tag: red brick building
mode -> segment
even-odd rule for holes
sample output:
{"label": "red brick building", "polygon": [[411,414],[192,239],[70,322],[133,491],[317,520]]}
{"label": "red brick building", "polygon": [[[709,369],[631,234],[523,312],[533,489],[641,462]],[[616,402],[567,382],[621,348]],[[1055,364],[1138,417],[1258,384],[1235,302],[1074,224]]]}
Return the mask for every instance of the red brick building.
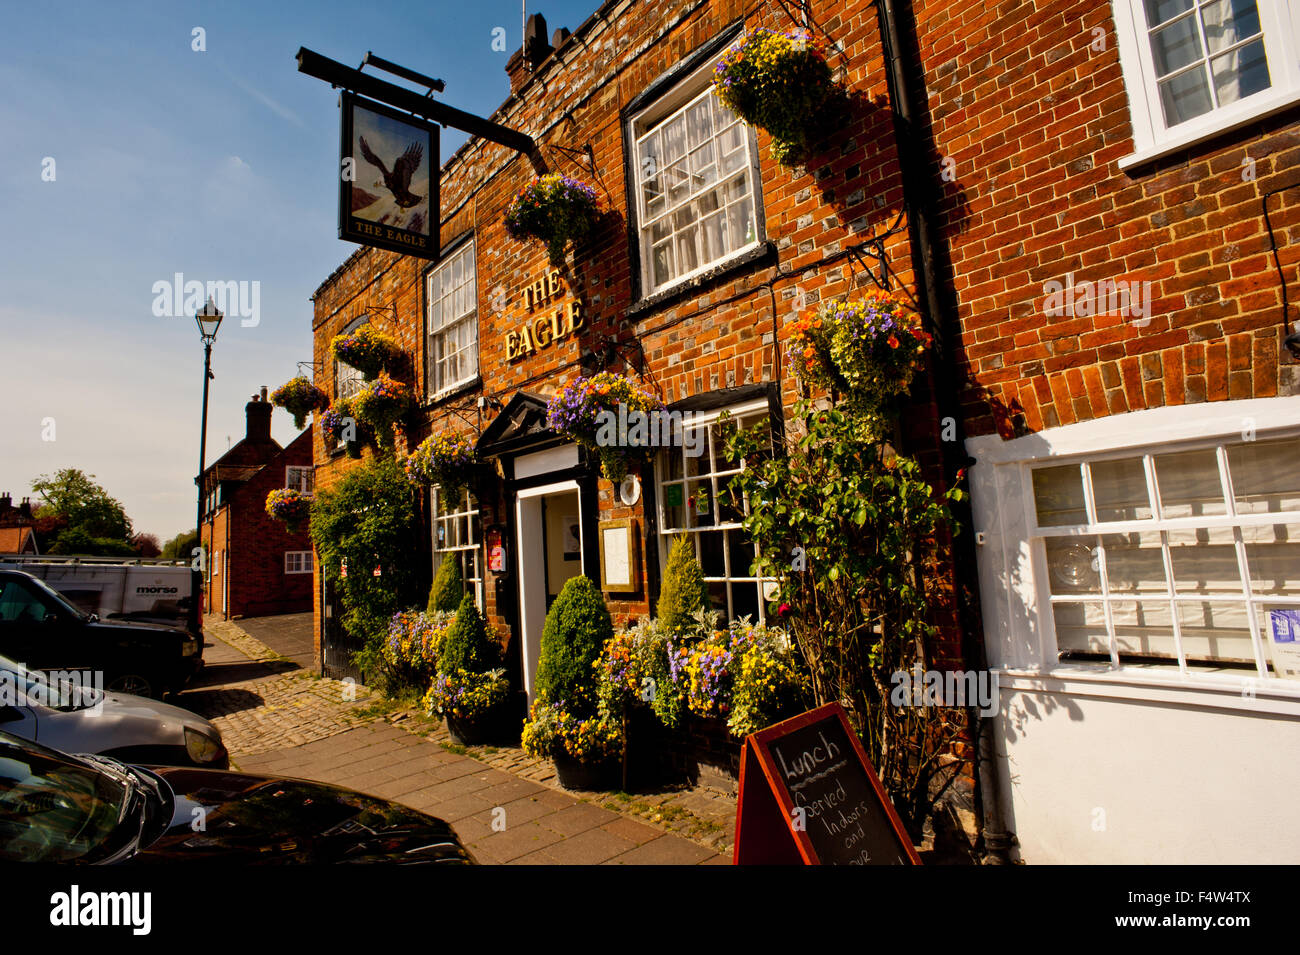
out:
{"label": "red brick building", "polygon": [[[800,309],[883,282],[913,295],[937,341],[904,415],[904,444],[941,488],[968,465],[974,509],[935,585],[933,660],[943,668],[994,668],[1003,692],[982,726],[984,805],[990,843],[1033,861],[1252,861],[1294,855],[1298,836],[1260,792],[1300,781],[1272,765],[1300,722],[1300,687],[1290,669],[1285,628],[1300,626],[1300,366],[1284,339],[1294,331],[1300,206],[1300,5],[1076,0],[1064,3],[811,3],[758,7],[722,0],[609,1],[569,35],[510,58],[511,94],[491,118],[539,142],[536,161],[474,138],[442,167],[442,261],[436,263],[360,248],[316,290],[313,329],[319,385],[336,398],[355,388],[356,373],[329,360],[330,338],[367,320],[395,335],[411,359],[423,414],[412,444],[436,429],[469,432],[500,478],[429,521],[433,552],[455,551],[530,689],[544,608],[565,578],[581,571],[599,581],[601,533],[620,518],[635,522],[634,590],[605,592],[617,620],[649,613],[671,534],[691,535],[718,607],[762,618],[766,583],[751,577],[738,515],[681,503],[713,499],[729,468],[713,443],[717,413],[786,416],[797,389],[781,352]],[[742,30],[810,28],[836,46],[831,62],[851,96],[850,118],[801,169],[773,161],[767,134],[733,122],[708,89],[713,63]],[[661,454],[634,487],[614,488],[579,450],[544,428],[545,398],[575,376],[604,368],[638,377],[674,409],[695,412],[708,455],[692,462]],[[511,197],[541,168],[591,182],[606,213],[595,236],[570,255],[553,290],[544,249],[508,238],[501,219]],[[519,328],[554,309],[579,308],[582,327],[518,354]],[[322,486],[351,465],[316,434],[313,453]],[[487,570],[487,539],[505,546],[502,572]],[[1211,822],[1225,841],[1210,846],[1186,834]],[[657,178],[663,168],[688,170],[677,184]],[[1198,760],[1186,760],[1182,742],[1198,741]]]}
{"label": "red brick building", "polygon": [[14,554],[35,555],[40,553],[34,520],[29,499],[24,499],[16,508],[12,502],[12,497],[7,492],[0,496],[0,554]]}
{"label": "red brick building", "polygon": [[284,448],[271,438],[271,407],[264,388],[246,404],[246,436],[204,471],[205,515],[201,530],[201,543],[208,557],[205,612],[226,618],[306,612],[312,607],[313,552],[306,525],[291,534],[284,523],[269,517],[264,506],[271,490],[288,487],[311,491],[313,471],[310,434],[305,431]]}

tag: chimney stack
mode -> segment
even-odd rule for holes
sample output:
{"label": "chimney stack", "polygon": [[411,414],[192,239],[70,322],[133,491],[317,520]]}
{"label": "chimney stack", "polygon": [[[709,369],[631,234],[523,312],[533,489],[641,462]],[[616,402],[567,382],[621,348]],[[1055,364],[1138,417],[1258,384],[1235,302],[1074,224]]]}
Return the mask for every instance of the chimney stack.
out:
{"label": "chimney stack", "polygon": [[9,492],[4,492],[4,494],[0,496],[0,516],[4,515],[12,510],[12,499]]}
{"label": "chimney stack", "polygon": [[510,78],[511,92],[514,93],[528,82],[536,68],[551,55],[553,49],[547,38],[547,28],[544,16],[538,12],[529,16],[526,25],[523,46],[508,59],[505,68]]}
{"label": "chimney stack", "polygon": [[19,505],[18,510],[19,517],[29,520],[32,518],[30,499],[25,497]]}
{"label": "chimney stack", "polygon": [[266,389],[263,385],[260,394],[253,395],[251,400],[246,405],[246,438],[251,441],[258,442],[271,442],[271,426],[272,406],[265,399]]}

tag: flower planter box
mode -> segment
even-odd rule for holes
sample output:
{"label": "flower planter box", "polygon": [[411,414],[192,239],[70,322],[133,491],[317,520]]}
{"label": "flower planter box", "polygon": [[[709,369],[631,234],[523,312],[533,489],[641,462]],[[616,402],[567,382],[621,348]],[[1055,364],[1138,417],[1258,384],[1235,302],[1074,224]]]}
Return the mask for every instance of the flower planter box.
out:
{"label": "flower planter box", "polygon": [[617,760],[609,760],[598,763],[583,763],[563,752],[557,752],[553,757],[557,778],[563,788],[572,790],[609,791],[621,788],[621,762]]}

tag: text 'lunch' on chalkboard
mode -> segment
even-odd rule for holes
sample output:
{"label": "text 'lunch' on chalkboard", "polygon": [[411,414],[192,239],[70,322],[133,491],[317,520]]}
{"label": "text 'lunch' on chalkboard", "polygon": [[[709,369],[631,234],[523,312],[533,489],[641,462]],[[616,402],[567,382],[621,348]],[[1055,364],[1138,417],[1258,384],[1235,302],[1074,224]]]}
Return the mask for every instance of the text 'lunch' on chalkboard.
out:
{"label": "text 'lunch' on chalkboard", "polygon": [[796,864],[905,865],[920,863],[911,841],[852,728],[842,706],[833,702],[746,737],[742,758],[734,861],[738,864]]}

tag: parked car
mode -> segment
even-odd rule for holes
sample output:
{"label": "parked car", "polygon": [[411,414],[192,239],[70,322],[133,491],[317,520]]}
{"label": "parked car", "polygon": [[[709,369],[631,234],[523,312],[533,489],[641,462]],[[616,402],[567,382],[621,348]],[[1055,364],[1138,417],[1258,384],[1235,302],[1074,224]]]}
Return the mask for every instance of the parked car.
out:
{"label": "parked car", "polygon": [[0,570],[0,653],[34,670],[101,671],[107,690],[161,698],[164,693],[180,691],[202,667],[201,640],[182,629],[138,622],[105,622],[92,613],[85,613],[41,580],[22,571]]}
{"label": "parked car", "polygon": [[448,823],[399,804],[328,785],[301,780],[215,770],[137,766],[99,755],[72,756],[0,731],[0,861],[107,863],[246,862],[259,864],[384,862],[473,864],[473,859]]}
{"label": "parked car", "polygon": [[106,755],[128,762],[225,769],[228,765],[228,754],[218,729],[209,721],[182,708],[142,697],[80,686],[57,686],[50,679],[0,655],[0,725],[6,732],[62,751]]}
{"label": "parked car", "polygon": [[14,555],[0,555],[0,570],[18,570],[38,577],[86,614],[96,614],[103,620],[153,623],[184,629],[192,627],[191,616],[193,576],[189,563],[181,560],[143,559],[126,560],[90,557]]}

